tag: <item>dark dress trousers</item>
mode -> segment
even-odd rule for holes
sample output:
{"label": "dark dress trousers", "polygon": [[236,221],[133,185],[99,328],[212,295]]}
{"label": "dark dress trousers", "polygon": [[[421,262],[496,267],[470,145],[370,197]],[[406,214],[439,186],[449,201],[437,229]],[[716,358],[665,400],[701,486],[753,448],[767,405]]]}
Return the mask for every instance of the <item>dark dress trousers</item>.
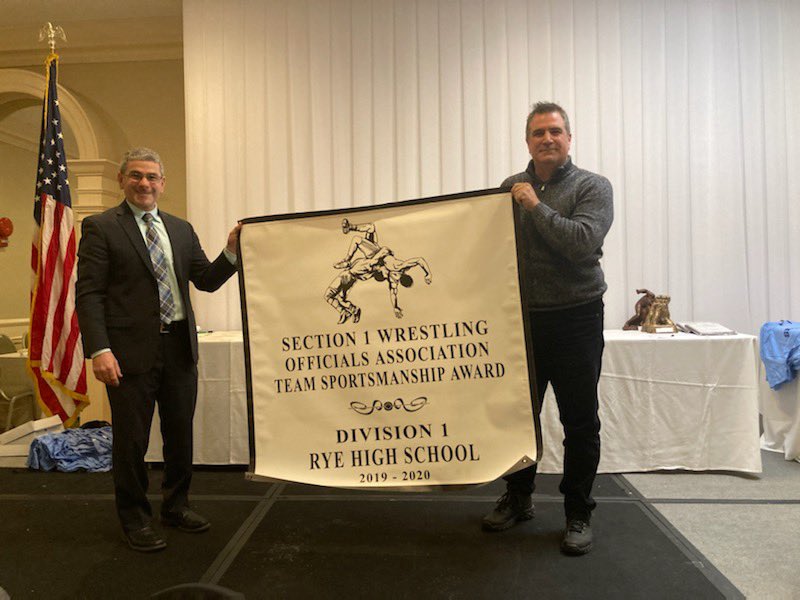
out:
{"label": "dark dress trousers", "polygon": [[192,227],[188,222],[158,210],[168,233],[174,268],[186,317],[182,322],[173,323],[169,333],[161,333],[157,280],[144,239],[129,205],[124,200],[120,205],[83,221],[79,255],[76,295],[77,312],[86,356],[108,347],[118,360],[122,374],[119,387],[107,386],[112,413],[113,439],[113,472],[117,509],[123,528],[133,531],[149,524],[152,518],[152,510],[146,496],[148,481],[145,459],[154,407],[158,404],[164,448],[164,462],[162,514],[175,512],[187,506],[192,464],[192,426],[197,388],[197,335],[189,291],[190,280],[199,290],[212,292],[218,288],[237,271],[222,252],[214,262],[209,262]]}

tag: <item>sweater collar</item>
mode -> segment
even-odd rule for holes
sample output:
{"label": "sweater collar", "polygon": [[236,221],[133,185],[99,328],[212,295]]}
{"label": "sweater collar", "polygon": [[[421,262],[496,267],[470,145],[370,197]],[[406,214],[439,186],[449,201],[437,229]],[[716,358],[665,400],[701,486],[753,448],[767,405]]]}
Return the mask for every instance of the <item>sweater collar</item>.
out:
{"label": "sweater collar", "polygon": [[551,178],[547,182],[543,182],[536,174],[533,160],[529,161],[526,171],[535,184],[545,184],[549,185],[557,182],[563,179],[575,168],[571,160],[571,156],[568,156],[566,162],[558,168],[556,170]]}

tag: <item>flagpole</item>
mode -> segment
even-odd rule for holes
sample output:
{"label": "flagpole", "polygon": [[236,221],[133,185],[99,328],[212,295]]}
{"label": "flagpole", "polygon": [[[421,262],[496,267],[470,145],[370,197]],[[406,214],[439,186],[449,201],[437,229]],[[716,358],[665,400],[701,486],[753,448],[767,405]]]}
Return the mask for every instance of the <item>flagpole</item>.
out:
{"label": "flagpole", "polygon": [[[49,53],[45,60],[45,69],[49,72],[50,65],[53,60],[57,60],[59,57],[55,51],[57,38],[64,42],[67,40],[65,33],[62,27],[58,25],[54,27],[51,22],[47,22],[39,31],[39,42],[47,41],[49,48]],[[45,93],[45,107],[47,104],[47,97],[48,91],[46,88]],[[45,119],[47,118],[45,114]]]}
{"label": "flagpole", "polygon": [[51,22],[47,22],[40,30],[39,35],[39,42],[43,41],[47,39],[51,55],[55,53],[56,39],[57,37],[66,43],[67,39],[63,29],[61,26],[53,26]]}

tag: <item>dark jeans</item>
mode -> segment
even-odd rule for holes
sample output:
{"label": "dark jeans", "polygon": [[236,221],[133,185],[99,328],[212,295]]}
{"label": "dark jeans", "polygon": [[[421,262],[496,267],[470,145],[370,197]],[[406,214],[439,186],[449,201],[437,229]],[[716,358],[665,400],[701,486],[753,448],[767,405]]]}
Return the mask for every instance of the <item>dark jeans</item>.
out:
{"label": "dark jeans", "polygon": [[[597,388],[604,346],[603,331],[604,304],[601,299],[581,306],[555,311],[531,311],[529,315],[535,366],[531,367],[531,378],[535,375],[540,410],[547,385],[552,383],[564,432],[564,472],[559,489],[564,496],[564,507],[567,518],[578,518],[588,521],[596,504],[591,494],[600,456],[600,445]],[[510,492],[531,494],[535,488],[536,465],[505,477]]]}

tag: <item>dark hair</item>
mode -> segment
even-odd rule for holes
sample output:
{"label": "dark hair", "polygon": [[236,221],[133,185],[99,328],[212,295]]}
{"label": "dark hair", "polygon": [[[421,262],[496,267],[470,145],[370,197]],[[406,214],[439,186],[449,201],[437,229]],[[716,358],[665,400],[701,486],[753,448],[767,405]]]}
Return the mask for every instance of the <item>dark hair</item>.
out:
{"label": "dark hair", "polygon": [[538,114],[547,114],[555,112],[559,113],[562,117],[565,125],[566,134],[571,135],[571,131],[569,118],[565,110],[558,104],[551,102],[543,102],[541,101],[534,104],[526,120],[525,139],[527,139],[529,134],[529,129],[530,123],[534,116]]}
{"label": "dark hair", "polygon": [[162,161],[158,153],[150,148],[142,147],[137,147],[131,149],[125,153],[120,165],[120,173],[125,174],[128,161],[141,161],[158,163],[162,177],[164,174],[164,169]]}

